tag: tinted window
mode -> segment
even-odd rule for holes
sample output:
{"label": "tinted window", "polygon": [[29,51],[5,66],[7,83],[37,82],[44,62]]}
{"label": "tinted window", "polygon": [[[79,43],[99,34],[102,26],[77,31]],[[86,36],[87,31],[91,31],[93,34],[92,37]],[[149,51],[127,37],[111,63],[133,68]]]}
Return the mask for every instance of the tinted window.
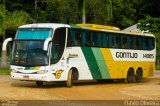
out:
{"label": "tinted window", "polygon": [[53,37],[52,43],[51,54],[51,63],[53,64],[59,61],[59,60],[62,56],[64,49],[65,45],[66,33],[66,28],[59,28],[58,30],[57,28]]}
{"label": "tinted window", "polygon": [[98,47],[105,48],[109,47],[109,48],[126,49],[144,50],[150,50],[154,49],[154,38],[150,37],[146,37],[134,35],[113,33],[104,32],[84,30],[82,29],[69,29],[68,34],[68,41],[67,46],[74,46],[91,47]]}

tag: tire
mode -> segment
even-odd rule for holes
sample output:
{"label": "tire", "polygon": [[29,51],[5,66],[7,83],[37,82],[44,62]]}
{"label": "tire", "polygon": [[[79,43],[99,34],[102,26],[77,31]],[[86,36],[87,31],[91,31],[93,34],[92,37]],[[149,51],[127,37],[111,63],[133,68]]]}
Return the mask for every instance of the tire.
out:
{"label": "tire", "polygon": [[138,68],[136,72],[135,78],[135,82],[139,83],[140,82],[142,81],[143,73],[142,69],[140,68]]}
{"label": "tire", "polygon": [[68,74],[67,83],[66,81],[67,87],[72,87],[73,82],[73,78],[72,69],[71,69]]}
{"label": "tire", "polygon": [[78,71],[74,70],[73,70],[72,75],[73,73],[73,82],[78,80],[79,76]]}
{"label": "tire", "polygon": [[43,81],[36,81],[36,85],[39,87],[43,87]]}
{"label": "tire", "polygon": [[134,82],[134,70],[131,68],[130,68],[127,73],[127,78],[123,80],[125,81],[123,82],[130,83]]}

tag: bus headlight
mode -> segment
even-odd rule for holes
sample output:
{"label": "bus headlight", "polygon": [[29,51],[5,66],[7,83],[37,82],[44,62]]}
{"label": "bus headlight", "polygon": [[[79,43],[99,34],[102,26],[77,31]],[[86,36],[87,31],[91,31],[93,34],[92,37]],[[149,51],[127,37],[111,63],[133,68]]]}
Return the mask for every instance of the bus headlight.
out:
{"label": "bus headlight", "polygon": [[41,70],[36,73],[38,74],[43,74],[48,72],[48,70]]}
{"label": "bus headlight", "polygon": [[13,69],[12,72],[14,73],[18,73],[16,72],[18,71]]}

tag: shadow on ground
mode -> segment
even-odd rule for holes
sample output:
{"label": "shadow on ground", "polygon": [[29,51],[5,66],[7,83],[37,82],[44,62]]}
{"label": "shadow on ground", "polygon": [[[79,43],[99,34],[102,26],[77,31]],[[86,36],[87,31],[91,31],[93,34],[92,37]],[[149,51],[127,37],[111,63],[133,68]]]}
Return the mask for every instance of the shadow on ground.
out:
{"label": "shadow on ground", "polygon": [[[44,82],[44,83],[43,87],[37,87],[35,82],[33,81],[34,82],[28,81],[12,81],[11,86],[16,87],[20,87],[35,88],[65,88],[63,87],[67,88],[66,83],[67,82]],[[93,80],[79,81],[74,82],[73,86],[90,86],[95,85],[93,86],[98,85],[109,85],[113,84],[116,85],[114,84],[121,85],[125,84],[129,85],[136,84],[134,83],[124,83],[122,79],[120,80],[96,80],[98,81]],[[152,79],[146,79],[142,80],[142,82],[138,83],[136,83],[140,85],[146,83],[144,82],[148,82]]]}

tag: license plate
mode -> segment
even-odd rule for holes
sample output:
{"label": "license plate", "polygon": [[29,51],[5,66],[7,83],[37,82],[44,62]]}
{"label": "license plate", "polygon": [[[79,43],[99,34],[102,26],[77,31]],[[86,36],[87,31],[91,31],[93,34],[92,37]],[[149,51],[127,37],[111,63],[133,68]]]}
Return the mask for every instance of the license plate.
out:
{"label": "license plate", "polygon": [[29,79],[29,76],[23,76],[23,79]]}

